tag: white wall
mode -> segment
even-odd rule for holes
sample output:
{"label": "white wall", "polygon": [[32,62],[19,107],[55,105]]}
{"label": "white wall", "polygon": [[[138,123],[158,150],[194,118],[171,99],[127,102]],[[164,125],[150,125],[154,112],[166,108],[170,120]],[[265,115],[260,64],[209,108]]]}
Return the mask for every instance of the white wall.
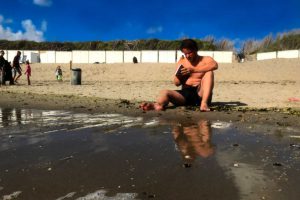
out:
{"label": "white wall", "polygon": [[179,50],[176,52],[177,56],[176,54],[177,59],[176,57],[176,62],[178,62],[183,55],[184,57],[184,54]]}
{"label": "white wall", "polygon": [[[176,63],[182,55],[183,55],[181,51],[155,50],[129,51],[45,51],[21,50],[21,58],[20,62],[22,62],[25,55],[27,60],[31,62],[52,63],[69,63],[71,59],[75,63],[93,63],[97,62],[102,63],[131,63],[134,56],[137,58],[139,63],[175,63],[175,58],[177,57]],[[273,59],[280,58],[300,58],[300,50],[287,50],[285,51],[258,53],[257,56],[257,60]],[[198,51],[198,54],[202,56],[210,56],[214,58],[217,62],[222,63],[232,63],[233,57],[233,52],[229,51]],[[11,62],[12,62],[17,53],[17,50],[4,50],[5,54],[4,58]]]}
{"label": "white wall", "polygon": [[133,57],[135,56],[140,64],[141,60],[141,52],[139,51],[124,51],[124,63],[133,63]]}
{"label": "white wall", "polygon": [[233,52],[229,51],[214,51],[213,53],[213,57],[216,62],[221,63],[232,63]]}
{"label": "white wall", "polygon": [[141,52],[142,56],[140,57],[142,57],[141,62],[144,63],[157,63],[158,61],[158,51],[154,50],[142,50]]}
{"label": "white wall", "polygon": [[72,63],[89,63],[89,51],[72,51]]}
{"label": "white wall", "polygon": [[257,53],[257,60],[260,60],[273,59],[277,58],[277,52],[267,52],[265,53]]}
{"label": "white wall", "polygon": [[55,56],[56,55],[55,51],[40,51],[40,62],[43,63],[55,63],[55,59],[56,61]]}
{"label": "white wall", "polygon": [[[213,58],[219,63],[232,63],[233,57],[233,52],[231,51],[197,51],[198,55],[205,56],[209,56]],[[177,62],[180,59],[183,54],[181,51],[177,51]]]}
{"label": "white wall", "polygon": [[[13,61],[14,57],[17,55],[17,51],[19,50],[7,50],[7,60],[9,63],[10,61],[12,65]],[[23,54],[21,50],[21,59],[23,55]]]}
{"label": "white wall", "polygon": [[94,63],[96,62],[101,63],[105,63],[106,61],[106,52],[104,51],[89,51],[89,63]]}
{"label": "white wall", "polygon": [[288,50],[284,51],[278,51],[277,54],[277,58],[298,58],[299,56],[299,51],[297,50]]}
{"label": "white wall", "polygon": [[[20,49],[21,55],[19,62],[26,62],[24,61],[28,60],[32,63],[40,62],[39,61],[39,51],[23,50],[25,51],[21,50]],[[12,65],[13,64],[13,60],[14,58],[17,54],[18,50],[9,50],[5,51],[6,54],[5,58],[6,58],[9,63],[10,61]]]}
{"label": "white wall", "polygon": [[24,50],[23,52],[21,51],[22,52],[21,61],[24,62],[27,60],[29,60],[30,63],[35,63],[39,61],[39,51],[35,50]]}
{"label": "white wall", "polygon": [[159,59],[159,61],[157,62],[162,63],[175,63],[176,59],[175,60],[176,55],[176,51],[166,50],[159,50],[158,54],[159,53],[158,57]]}
{"label": "white wall", "polygon": [[70,51],[56,51],[56,63],[69,63],[72,59],[72,52]]}
{"label": "white wall", "polygon": [[198,51],[198,55],[203,56],[209,56],[213,58],[214,56],[214,52],[212,51]]}
{"label": "white wall", "polygon": [[106,51],[106,63],[123,63],[123,51]]}

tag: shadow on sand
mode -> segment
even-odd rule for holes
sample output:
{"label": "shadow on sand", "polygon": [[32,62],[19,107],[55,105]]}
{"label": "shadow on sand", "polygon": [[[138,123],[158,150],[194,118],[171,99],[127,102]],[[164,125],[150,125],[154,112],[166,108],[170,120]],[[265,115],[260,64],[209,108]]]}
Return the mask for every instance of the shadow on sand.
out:
{"label": "shadow on sand", "polygon": [[[236,101],[232,101],[228,102],[212,102],[210,106],[211,110],[224,111],[231,110],[235,108],[240,107],[247,106],[248,104],[242,102]],[[189,110],[195,110],[199,109],[199,106],[184,106]],[[168,109],[174,109],[179,106],[175,106],[171,105],[173,106],[168,106]]]}

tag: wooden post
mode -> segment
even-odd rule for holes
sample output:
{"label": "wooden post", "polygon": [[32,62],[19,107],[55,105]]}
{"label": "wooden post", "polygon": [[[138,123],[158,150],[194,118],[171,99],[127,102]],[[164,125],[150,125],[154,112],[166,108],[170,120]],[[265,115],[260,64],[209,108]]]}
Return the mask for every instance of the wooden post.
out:
{"label": "wooden post", "polygon": [[72,70],[72,59],[70,62],[70,70]]}

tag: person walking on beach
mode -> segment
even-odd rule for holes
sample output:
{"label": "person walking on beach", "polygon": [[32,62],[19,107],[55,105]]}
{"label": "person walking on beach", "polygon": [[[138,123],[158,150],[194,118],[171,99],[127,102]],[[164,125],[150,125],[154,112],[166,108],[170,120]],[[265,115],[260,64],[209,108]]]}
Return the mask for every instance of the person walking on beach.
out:
{"label": "person walking on beach", "polygon": [[10,81],[9,85],[13,85],[14,83],[12,76],[12,68],[10,62],[9,63],[6,59],[5,61],[4,54],[5,54],[3,50],[1,50],[0,53],[0,82],[1,82],[0,84],[5,85],[6,83],[6,81]]}
{"label": "person walking on beach", "polygon": [[0,53],[0,85],[2,85],[2,82],[4,78],[4,71],[3,73],[4,69],[5,61],[4,54],[5,54],[3,50],[1,50]]}
{"label": "person walking on beach", "polygon": [[209,105],[211,104],[212,97],[213,93],[214,81],[214,72],[212,72],[218,68],[217,62],[212,58],[208,56],[201,56],[197,54],[198,50],[197,44],[194,40],[190,39],[186,39],[181,42],[180,49],[185,56],[179,60],[177,64],[178,73],[174,75],[173,83],[177,86],[181,86],[181,90],[161,90],[157,100],[155,103],[143,103],[139,106],[145,111],[152,110],[158,110],[156,111],[164,110],[170,102],[176,106],[191,105],[200,106],[200,111],[210,111]]}
{"label": "person walking on beach", "polygon": [[26,64],[26,69],[25,74],[27,75],[27,79],[28,85],[31,85],[30,77],[31,75],[31,67],[29,62],[27,59]]}
{"label": "person walking on beach", "polygon": [[[14,76],[14,82],[17,83],[18,83],[17,80],[21,77],[22,73],[22,68],[21,70],[20,62],[21,52],[19,51],[17,51],[17,55],[14,58],[13,62]],[[18,72],[18,77],[17,75]]]}

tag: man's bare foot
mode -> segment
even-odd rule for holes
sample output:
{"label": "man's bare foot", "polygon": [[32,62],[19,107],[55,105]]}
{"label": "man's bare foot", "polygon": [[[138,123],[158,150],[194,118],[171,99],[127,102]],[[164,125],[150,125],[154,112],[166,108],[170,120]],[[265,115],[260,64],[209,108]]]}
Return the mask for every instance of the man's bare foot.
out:
{"label": "man's bare foot", "polygon": [[207,112],[211,111],[207,104],[208,103],[201,103],[200,110],[202,112]]}
{"label": "man's bare foot", "polygon": [[163,110],[163,106],[159,105],[161,104],[155,103],[149,103],[145,102],[143,103],[139,106],[142,110],[147,111],[154,110],[158,111]]}

